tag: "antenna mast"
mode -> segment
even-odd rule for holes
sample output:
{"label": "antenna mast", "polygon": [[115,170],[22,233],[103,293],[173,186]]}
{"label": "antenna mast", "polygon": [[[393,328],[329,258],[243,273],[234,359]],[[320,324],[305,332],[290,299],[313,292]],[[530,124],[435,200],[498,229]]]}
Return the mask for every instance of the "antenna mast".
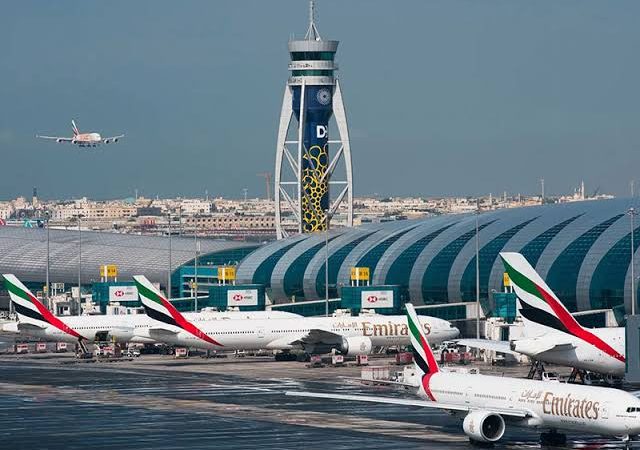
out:
{"label": "antenna mast", "polygon": [[313,0],[309,1],[309,26],[307,32],[305,36],[305,40],[313,40],[320,41],[321,37],[317,28],[315,24],[315,5]]}

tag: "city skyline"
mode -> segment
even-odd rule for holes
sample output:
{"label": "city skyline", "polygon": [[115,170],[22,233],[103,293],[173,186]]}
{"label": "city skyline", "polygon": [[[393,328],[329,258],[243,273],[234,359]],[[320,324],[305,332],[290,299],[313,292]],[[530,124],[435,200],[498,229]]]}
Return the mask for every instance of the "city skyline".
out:
{"label": "city skyline", "polygon": [[[449,196],[511,193],[536,194],[543,176],[547,195],[567,194],[584,179],[589,189],[627,196],[639,155],[635,120],[640,110],[635,82],[640,71],[635,53],[640,37],[633,18],[640,7],[632,2],[581,2],[579,11],[572,3],[434,2],[405,2],[402,7],[381,2],[340,2],[325,0],[317,4],[317,23],[323,37],[341,40],[338,62],[351,125],[355,196]],[[148,197],[204,196],[205,189],[212,195],[241,198],[246,187],[250,197],[264,197],[264,180],[256,173],[273,172],[278,113],[287,72],[287,40],[305,34],[307,2],[191,3],[180,7],[171,3],[20,3],[7,5],[0,24],[9,69],[0,74],[0,95],[6,100],[0,112],[0,145],[5,169],[0,180],[0,191],[6,199],[29,195],[35,185],[44,198],[120,198],[133,196],[135,188]],[[67,133],[73,117],[82,131],[126,132],[126,141],[94,151],[35,141],[35,133]],[[367,33],[348,25],[356,18],[373,30]]]}

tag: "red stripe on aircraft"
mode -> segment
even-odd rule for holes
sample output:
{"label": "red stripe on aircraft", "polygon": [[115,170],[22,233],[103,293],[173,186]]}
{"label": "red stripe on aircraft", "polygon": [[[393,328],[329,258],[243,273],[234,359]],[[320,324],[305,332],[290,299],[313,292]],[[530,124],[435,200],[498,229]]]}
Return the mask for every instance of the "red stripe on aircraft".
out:
{"label": "red stripe on aircraft", "polygon": [[535,283],[534,284],[536,288],[544,300],[549,304],[556,315],[570,333],[590,344],[612,357],[624,363],[625,361],[625,356],[619,353],[600,338],[582,327],[568,311],[551,295]]}
{"label": "red stripe on aircraft", "polygon": [[420,339],[423,350],[427,359],[427,365],[429,369],[429,373],[433,373],[438,372],[439,369],[436,360],[432,351],[429,345],[426,340],[422,334],[420,334]]}
{"label": "red stripe on aircraft", "polygon": [[426,394],[429,398],[432,401],[436,401],[436,399],[433,394],[430,387],[430,379],[434,374],[435,373],[431,373],[423,375],[422,380],[422,386]]}
{"label": "red stripe on aircraft", "polygon": [[196,337],[209,343],[218,346],[223,347],[223,345],[213,339],[190,322],[185,319],[184,316],[177,311],[174,306],[170,304],[167,300],[160,296],[159,297],[161,300],[163,305],[169,312],[177,324],[186,331],[190,333]]}
{"label": "red stripe on aircraft", "polygon": [[52,325],[64,332],[81,340],[85,338],[58,318],[52,314],[49,310],[44,307],[38,299],[28,292],[26,292],[29,297],[31,301],[36,307],[38,311],[44,318],[48,322]]}

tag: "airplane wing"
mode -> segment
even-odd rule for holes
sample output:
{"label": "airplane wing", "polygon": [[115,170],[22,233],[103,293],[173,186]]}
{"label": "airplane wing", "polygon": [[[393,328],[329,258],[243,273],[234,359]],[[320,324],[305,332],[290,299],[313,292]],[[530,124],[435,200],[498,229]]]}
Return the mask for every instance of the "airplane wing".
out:
{"label": "airplane wing", "polygon": [[[415,399],[409,399],[386,397],[356,395],[336,394],[309,392],[302,392],[286,391],[285,395],[289,396],[300,397],[356,401],[387,404],[422,407],[440,409],[449,411],[468,412],[476,408],[472,408],[466,405],[451,404]],[[487,410],[501,415],[520,418],[530,417],[533,414],[527,410],[495,408],[491,408]]]}
{"label": "airplane wing", "polygon": [[118,140],[126,136],[123,134],[121,135],[115,136],[101,139],[103,140],[101,141],[106,144],[119,142],[118,141]]}
{"label": "airplane wing", "polygon": [[484,339],[458,339],[453,341],[459,345],[485,350],[495,351],[497,352],[519,356],[521,354],[510,349],[510,343],[507,341],[499,341]]}
{"label": "airplane wing", "polygon": [[36,135],[36,138],[46,139],[50,140],[54,140],[59,143],[69,143],[73,141],[73,139],[71,138],[64,137],[46,136]]}
{"label": "airplane wing", "polygon": [[149,327],[148,331],[149,331],[150,336],[173,336],[179,333],[178,332],[178,331],[158,326],[153,326],[155,327]]}
{"label": "airplane wing", "polygon": [[419,387],[419,384],[400,381],[384,380],[370,380],[361,378],[353,377],[344,377],[344,379],[354,381],[361,383],[371,383],[376,385],[380,385],[401,386],[407,388],[411,387],[415,388]]}
{"label": "airplane wing", "polygon": [[291,345],[300,345],[304,346],[307,345],[324,344],[335,345],[342,344],[344,338],[339,334],[324,330],[318,329],[311,329],[307,334],[290,342]]}

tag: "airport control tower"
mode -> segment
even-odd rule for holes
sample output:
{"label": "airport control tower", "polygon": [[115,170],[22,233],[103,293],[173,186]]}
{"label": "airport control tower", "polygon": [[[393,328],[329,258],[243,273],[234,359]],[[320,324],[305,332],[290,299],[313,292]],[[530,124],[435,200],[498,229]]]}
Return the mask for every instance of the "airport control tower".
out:
{"label": "airport control tower", "polygon": [[[335,57],[339,42],[322,39],[316,26],[313,0],[310,5],[308,30],[303,40],[291,40],[288,45],[291,60],[289,64],[290,75],[285,89],[278,131],[275,176],[275,214],[277,235],[279,239],[288,236],[287,228],[292,229],[290,217],[296,218],[298,233],[309,233],[325,230],[331,218],[343,202],[347,207],[346,225],[353,226],[352,166],[347,121],[339,82],[335,75],[337,68]],[[329,122],[333,115],[337,127],[338,139],[329,139]],[[332,155],[330,147],[335,150]]]}

